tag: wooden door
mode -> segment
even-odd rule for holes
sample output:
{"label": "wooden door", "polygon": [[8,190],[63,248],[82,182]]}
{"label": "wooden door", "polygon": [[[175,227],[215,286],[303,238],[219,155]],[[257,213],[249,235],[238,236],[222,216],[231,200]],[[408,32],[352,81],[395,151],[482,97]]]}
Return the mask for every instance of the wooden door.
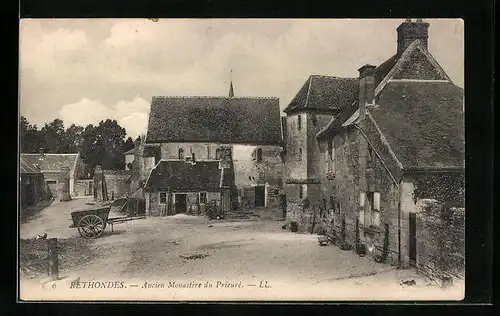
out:
{"label": "wooden door", "polygon": [[255,206],[257,207],[261,207],[265,206],[265,186],[256,186],[255,189]]}
{"label": "wooden door", "polygon": [[411,266],[416,266],[416,253],[417,255],[416,246],[417,242],[416,231],[416,213],[410,213],[409,216],[409,262]]}
{"label": "wooden door", "polygon": [[175,195],[176,213],[186,213],[187,201],[187,195],[185,194],[177,194]]}

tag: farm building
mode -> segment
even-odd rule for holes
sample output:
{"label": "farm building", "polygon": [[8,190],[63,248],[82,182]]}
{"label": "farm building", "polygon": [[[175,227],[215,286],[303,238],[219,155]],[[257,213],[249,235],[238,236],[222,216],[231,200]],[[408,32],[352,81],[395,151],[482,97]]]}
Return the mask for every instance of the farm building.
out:
{"label": "farm building", "polygon": [[[298,223],[302,230],[313,230],[315,224],[323,223],[346,247],[363,251],[381,261],[420,267],[430,265],[427,254],[433,248],[427,237],[431,233],[424,228],[427,215],[418,200],[432,199],[452,207],[463,207],[465,152],[464,123],[464,90],[454,84],[428,50],[428,22],[407,20],[397,28],[398,37],[395,54],[379,66],[365,65],[359,68],[359,78],[343,78],[324,76],[311,76],[285,110],[287,114],[287,135],[285,167],[285,186],[288,206],[287,219]],[[457,228],[447,234],[456,242],[463,242],[464,228]]]}
{"label": "farm building", "polygon": [[196,168],[206,165],[216,165],[225,158],[233,176],[231,187],[231,204],[233,209],[257,207],[266,208],[277,208],[279,204],[282,187],[282,130],[278,98],[252,97],[235,97],[232,85],[228,97],[208,97],[204,96],[184,97],[153,97],[146,136],[136,153],[135,166],[136,170],[132,170],[131,186],[132,190],[137,188],[140,181],[145,181],[150,172],[161,160],[183,162],[196,161]]}
{"label": "farm building", "polygon": [[21,157],[25,162],[38,167],[43,175],[48,188],[47,194],[54,198],[58,196],[58,184],[61,172],[65,170],[69,170],[69,192],[70,196],[74,196],[77,194],[76,181],[79,179],[84,177],[84,165],[80,157],[79,153],[73,153],[59,154],[45,153],[42,148],[38,154],[21,154]]}
{"label": "farm building", "polygon": [[33,165],[28,162],[22,157],[20,157],[20,196],[19,194],[21,208],[28,206],[34,205],[43,200],[47,199],[47,186],[43,175],[39,168]]}
{"label": "farm building", "polygon": [[180,213],[197,214],[201,214],[205,212],[205,206],[212,201],[226,209],[230,208],[230,196],[233,177],[231,168],[225,168],[219,161],[171,161],[161,160],[151,171],[144,188],[144,194],[146,202],[146,215],[158,216],[171,215]]}

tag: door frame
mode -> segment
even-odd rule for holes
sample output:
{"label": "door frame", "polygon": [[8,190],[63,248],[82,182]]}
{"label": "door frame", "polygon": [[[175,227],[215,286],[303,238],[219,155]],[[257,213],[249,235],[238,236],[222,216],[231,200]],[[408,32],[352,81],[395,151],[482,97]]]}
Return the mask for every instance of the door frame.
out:
{"label": "door frame", "polygon": [[[173,199],[175,207],[175,214],[179,214],[184,213],[184,214],[186,213],[188,208],[187,205],[187,193],[173,193]],[[184,202],[185,200],[184,207],[185,207],[183,212],[178,212],[178,196],[184,196]]]}

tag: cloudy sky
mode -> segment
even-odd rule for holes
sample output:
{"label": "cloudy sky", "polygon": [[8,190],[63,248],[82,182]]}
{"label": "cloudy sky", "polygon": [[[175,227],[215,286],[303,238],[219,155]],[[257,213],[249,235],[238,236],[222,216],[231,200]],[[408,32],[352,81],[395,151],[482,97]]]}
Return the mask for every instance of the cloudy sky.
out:
{"label": "cloudy sky", "polygon": [[[303,20],[171,19],[161,19],[157,22],[144,19],[101,19],[45,20],[22,20],[20,27],[20,114],[39,126],[56,118],[62,118],[66,126],[72,123],[83,125],[98,123],[102,118],[115,118],[132,137],[145,132],[150,102],[153,95],[228,95],[229,73],[233,69],[232,78],[236,96],[266,96],[279,97],[282,110],[288,104],[310,74],[333,75],[343,77],[356,77],[359,66],[368,63],[377,65],[394,54],[396,47],[396,27],[404,20]],[[456,84],[462,87],[464,79],[463,26],[462,20],[426,20],[430,23],[429,34],[429,50]]]}

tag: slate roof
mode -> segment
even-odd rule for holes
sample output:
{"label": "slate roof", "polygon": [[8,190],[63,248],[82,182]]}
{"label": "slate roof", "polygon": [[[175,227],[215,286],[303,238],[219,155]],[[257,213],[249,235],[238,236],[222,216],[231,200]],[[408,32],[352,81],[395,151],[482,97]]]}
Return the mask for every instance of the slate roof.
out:
{"label": "slate roof", "polygon": [[[184,161],[168,161],[162,160],[152,171],[146,182],[145,189],[149,191],[167,190],[170,187],[172,191],[201,191],[205,190],[212,191],[220,189],[221,173],[218,161],[200,161],[193,165]],[[223,185],[230,185],[231,178],[225,175]]]}
{"label": "slate roof", "polygon": [[227,97],[154,97],[152,102],[146,139],[146,143],[181,142],[211,142],[249,144],[274,145],[281,145],[281,124],[279,104],[279,98]]}
{"label": "slate roof", "polygon": [[76,165],[77,158],[79,157],[79,153],[65,154],[49,154],[47,153],[42,155],[40,154],[21,154],[21,158],[26,162],[32,165],[38,165],[42,173],[50,171],[53,172],[60,172],[64,168],[69,168],[72,172]]}
{"label": "slate roof", "polygon": [[405,169],[410,168],[427,168],[464,167],[465,142],[463,102],[464,92],[462,88],[456,86],[450,82],[389,82],[376,101],[377,107],[370,107],[369,111]]}
{"label": "slate roof", "polygon": [[358,99],[359,82],[357,78],[344,78],[329,76],[311,75],[307,80],[294,98],[284,110],[285,113],[300,109],[332,110],[330,109],[339,110],[350,105]]}
{"label": "slate roof", "polygon": [[139,148],[139,146],[135,146],[135,147],[125,152],[124,155],[135,155]]}
{"label": "slate roof", "polygon": [[23,157],[21,155],[20,160],[20,173],[23,174],[41,174],[41,171],[34,165],[29,162]]}
{"label": "slate roof", "polygon": [[377,87],[382,80],[386,77],[399,60],[401,56],[396,54],[391,57],[375,68],[375,87]]}
{"label": "slate roof", "polygon": [[324,138],[328,133],[339,129],[344,126],[347,121],[357,112],[358,108],[358,102],[354,102],[349,106],[347,106],[341,110],[341,112],[336,116],[323,128],[317,133],[317,138]]}

